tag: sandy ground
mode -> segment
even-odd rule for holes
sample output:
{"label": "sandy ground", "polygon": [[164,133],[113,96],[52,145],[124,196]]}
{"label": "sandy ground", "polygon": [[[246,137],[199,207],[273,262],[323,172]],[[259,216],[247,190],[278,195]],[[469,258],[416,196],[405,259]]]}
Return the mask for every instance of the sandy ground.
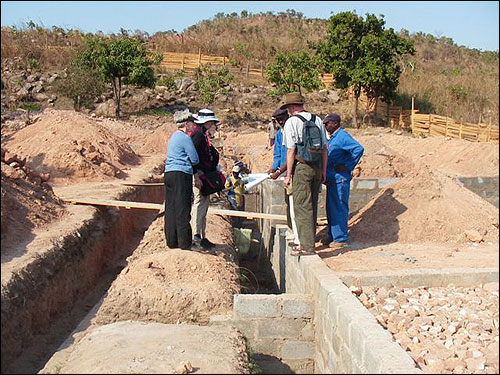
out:
{"label": "sandy ground", "polygon": [[[463,188],[450,182],[453,176],[498,176],[499,156],[498,145],[452,140],[438,137],[422,139],[384,129],[367,129],[351,132],[365,147],[365,154],[356,173],[362,177],[403,177],[397,185],[383,191],[351,220],[352,247],[347,251],[334,251],[318,247],[319,254],[332,269],[339,271],[463,267],[481,268],[498,265],[498,210]],[[42,184],[27,175],[19,175],[19,167],[2,162],[2,284],[14,272],[21,269],[42,251],[48,243],[66,231],[71,231],[91,208],[64,206],[57,199],[76,197],[110,198],[123,188],[122,181],[140,181],[164,156],[167,138],[175,129],[174,125],[155,117],[127,120],[107,120],[67,111],[48,110],[37,122],[17,132],[2,132],[2,149],[17,155],[24,165],[50,177],[42,193]],[[226,224],[212,218],[208,227],[209,238],[218,245],[214,254],[171,252],[165,251],[161,225],[153,226],[150,244],[137,252],[141,259],[129,259],[130,263],[110,290],[110,302],[105,301],[98,316],[106,324],[118,320],[141,319],[141,310],[136,310],[133,316],[124,312],[134,310],[130,302],[141,303],[147,299],[147,289],[158,290],[173,269],[179,277],[199,275],[199,279],[190,277],[190,289],[175,305],[184,308],[196,301],[201,305],[177,318],[183,321],[204,321],[215,305],[201,301],[217,301],[221,308],[230,309],[229,295],[236,292],[235,272],[229,268],[232,252]],[[227,131],[221,135],[224,156],[222,164],[227,174],[232,160],[242,159],[255,172],[263,172],[272,164],[272,150],[266,148],[267,136],[265,132],[243,127],[238,131]],[[145,299],[128,298],[129,294],[120,295],[120,291],[138,289],[146,290]],[[475,230],[482,238],[475,242],[463,234],[468,230]],[[205,286],[210,293],[194,296],[197,287]],[[175,295],[175,290],[164,291],[165,302]],[[103,350],[110,350],[114,343],[103,343]],[[173,318],[164,318],[163,324],[174,322]],[[68,363],[67,371],[79,371]],[[212,281],[221,287],[207,288]],[[129,361],[114,365],[133,366]],[[30,189],[36,193],[24,198]],[[182,356],[167,365],[180,362]],[[157,369],[151,364],[147,371]]]}

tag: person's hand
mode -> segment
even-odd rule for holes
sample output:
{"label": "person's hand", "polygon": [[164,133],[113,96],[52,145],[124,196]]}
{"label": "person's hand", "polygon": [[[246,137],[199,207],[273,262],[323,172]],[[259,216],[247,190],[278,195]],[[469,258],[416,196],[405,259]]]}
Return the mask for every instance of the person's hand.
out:
{"label": "person's hand", "polygon": [[194,178],[194,183],[195,187],[201,190],[202,186],[202,182],[197,173],[196,175],[195,173]]}
{"label": "person's hand", "polygon": [[274,180],[276,180],[280,175],[281,174],[279,169],[275,171],[271,174],[270,178]]}
{"label": "person's hand", "polygon": [[347,169],[345,165],[335,165],[335,167],[334,167],[336,172],[343,172],[347,171]]}
{"label": "person's hand", "polygon": [[326,181],[326,173],[324,172],[322,172],[321,181],[321,183],[325,183]]}
{"label": "person's hand", "polygon": [[287,189],[289,189],[291,180],[292,179],[288,176],[286,176],[283,183],[284,184],[284,188]]}

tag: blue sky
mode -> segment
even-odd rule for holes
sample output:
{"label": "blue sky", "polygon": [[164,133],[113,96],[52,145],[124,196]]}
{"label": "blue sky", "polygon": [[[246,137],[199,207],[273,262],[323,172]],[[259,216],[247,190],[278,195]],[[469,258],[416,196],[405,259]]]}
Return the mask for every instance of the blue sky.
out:
{"label": "blue sky", "polygon": [[308,18],[327,18],[333,13],[344,11],[354,11],[359,15],[370,13],[378,15],[383,14],[386,22],[386,28],[392,27],[395,31],[406,29],[412,33],[421,32],[452,38],[456,44],[478,49],[499,51],[499,1],[493,1],[261,1],[94,1],[1,1],[1,26],[20,26],[31,21],[49,28],[55,25],[65,28],[78,29],[85,32],[95,32],[99,30],[105,33],[117,33],[122,28],[133,31],[140,30],[153,34],[159,31],[175,30],[179,32],[203,20],[211,18],[219,12],[230,13],[235,12],[239,14],[244,10],[254,13],[271,11],[278,12],[293,9],[304,14]]}

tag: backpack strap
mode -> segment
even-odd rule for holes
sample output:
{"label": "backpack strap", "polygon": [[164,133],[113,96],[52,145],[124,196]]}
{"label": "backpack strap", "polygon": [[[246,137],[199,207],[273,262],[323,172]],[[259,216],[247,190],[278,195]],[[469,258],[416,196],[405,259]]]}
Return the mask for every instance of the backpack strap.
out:
{"label": "backpack strap", "polygon": [[[298,118],[304,123],[307,121],[304,117],[298,114],[295,114],[297,115],[293,115]],[[311,115],[311,120],[309,120],[315,123],[316,117],[316,115],[312,114]]]}

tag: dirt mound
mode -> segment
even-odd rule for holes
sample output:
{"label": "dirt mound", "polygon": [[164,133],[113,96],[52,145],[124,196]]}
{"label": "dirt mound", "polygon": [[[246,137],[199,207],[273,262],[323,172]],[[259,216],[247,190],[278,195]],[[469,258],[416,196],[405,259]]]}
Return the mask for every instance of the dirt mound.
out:
{"label": "dirt mound", "polygon": [[399,181],[390,188],[383,189],[363,208],[350,220],[350,238],[354,241],[371,243],[414,242],[450,242],[461,243],[473,240],[479,242],[498,242],[498,209],[470,191],[456,183],[454,179],[436,171],[432,171],[426,166],[417,171],[413,171]]}
{"label": "dirt mound", "polygon": [[[211,315],[225,314],[231,311],[233,294],[239,293],[238,269],[234,262],[225,259],[228,254],[214,251],[205,253],[166,248],[162,227],[164,223],[163,218],[153,221],[137,251],[129,259],[129,263],[114,282],[97,314],[96,322],[101,325],[121,320],[151,320],[164,323],[187,322],[207,323]],[[212,241],[217,241],[211,236]]]}
{"label": "dirt mound", "polygon": [[[386,158],[400,175],[404,175],[411,170],[427,166],[447,174],[460,177],[481,176],[497,176],[499,165],[499,148],[497,144],[481,142],[473,142],[437,136],[433,137],[421,138],[406,134],[397,134],[389,128],[371,128],[369,129],[347,129],[357,141],[365,147],[365,154],[361,160],[360,165],[367,163],[370,168],[365,167],[366,172],[370,169],[376,174],[384,170],[385,166],[378,169],[371,167],[383,163],[387,164],[381,156]],[[391,177],[393,176],[372,175],[362,172],[362,176],[373,177]]]}
{"label": "dirt mound", "polygon": [[355,138],[365,149],[364,153],[359,163],[353,172],[353,176],[364,178],[387,177],[399,177],[404,175],[408,172],[413,169],[413,164],[409,159],[385,144],[382,138],[378,136],[365,136],[363,137]]}
{"label": "dirt mound", "polygon": [[129,166],[138,164],[140,159],[126,142],[108,129],[108,123],[115,123],[116,120],[94,118],[84,114],[72,111],[56,110],[46,110],[37,122],[19,131],[6,141],[6,145],[10,150],[27,159],[27,166],[43,173],[50,173],[51,182],[63,182],[59,179],[69,179],[106,180],[112,178],[123,178],[127,175],[124,171]]}
{"label": "dirt mound", "polygon": [[43,368],[41,373],[84,373],[119,374],[134,373],[151,374],[158,373],[169,374],[193,372],[207,374],[249,374],[248,365],[249,361],[243,336],[234,328],[217,326],[213,327],[189,325],[171,325],[154,322],[140,322],[128,321],[101,326],[90,332],[77,343],[56,353]]}
{"label": "dirt mound", "polygon": [[1,172],[1,245],[2,252],[13,244],[22,242],[30,237],[29,235],[33,229],[42,227],[50,222],[62,217],[65,213],[65,209],[60,199],[56,197],[49,185],[42,180],[39,173],[29,168],[16,156],[2,149]]}

